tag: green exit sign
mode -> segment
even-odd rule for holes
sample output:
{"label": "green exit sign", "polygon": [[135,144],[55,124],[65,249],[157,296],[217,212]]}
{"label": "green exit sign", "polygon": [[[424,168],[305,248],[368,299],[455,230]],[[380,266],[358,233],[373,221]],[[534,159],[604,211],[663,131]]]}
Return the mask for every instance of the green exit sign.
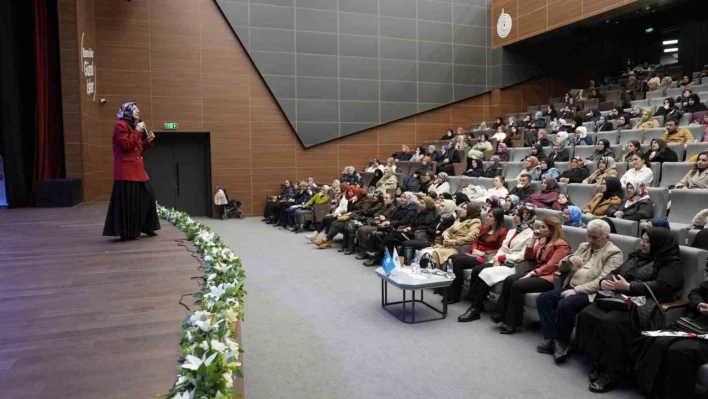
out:
{"label": "green exit sign", "polygon": [[178,123],[174,123],[175,122],[171,123],[164,123],[164,129],[167,130],[174,130],[178,129]]}
{"label": "green exit sign", "polygon": [[653,28],[649,27],[651,28],[646,28],[645,31],[645,33],[652,33],[654,30],[654,28]]}

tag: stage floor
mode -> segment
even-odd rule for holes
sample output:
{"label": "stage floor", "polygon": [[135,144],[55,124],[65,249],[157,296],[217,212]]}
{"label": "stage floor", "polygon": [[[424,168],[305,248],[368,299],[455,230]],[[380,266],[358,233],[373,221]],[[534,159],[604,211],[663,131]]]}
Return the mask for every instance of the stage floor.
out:
{"label": "stage floor", "polygon": [[[184,234],[163,220],[157,237],[121,242],[101,235],[107,207],[106,202],[66,208],[0,210],[0,396],[4,399],[20,398],[153,399],[169,390],[176,379],[181,323],[188,311],[177,302],[182,294],[195,292],[198,288],[197,281],[189,278],[200,275],[198,262],[174,240],[185,238]],[[184,301],[190,307],[193,299],[186,296]]]}

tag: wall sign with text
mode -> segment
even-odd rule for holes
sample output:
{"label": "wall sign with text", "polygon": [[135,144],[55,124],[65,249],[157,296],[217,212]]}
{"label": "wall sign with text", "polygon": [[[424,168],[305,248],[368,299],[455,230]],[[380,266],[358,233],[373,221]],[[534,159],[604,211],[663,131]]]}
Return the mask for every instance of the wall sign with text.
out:
{"label": "wall sign with text", "polygon": [[497,23],[497,33],[500,38],[506,38],[510,34],[512,26],[512,20],[511,16],[502,9],[502,10]]}
{"label": "wall sign with text", "polygon": [[92,98],[94,102],[96,99],[96,72],[94,54],[94,50],[90,47],[84,47],[84,37],[85,33],[82,33],[81,46],[81,56],[82,72],[86,81],[86,95]]}

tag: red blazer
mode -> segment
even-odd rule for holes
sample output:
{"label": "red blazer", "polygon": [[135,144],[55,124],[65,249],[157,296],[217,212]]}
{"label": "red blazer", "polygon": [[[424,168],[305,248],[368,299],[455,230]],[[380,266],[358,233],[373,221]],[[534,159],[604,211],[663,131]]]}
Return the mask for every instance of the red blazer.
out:
{"label": "red blazer", "polygon": [[112,143],[114,156],[113,175],[115,181],[135,181],[142,182],[150,180],[145,169],[143,158],[143,151],[153,146],[147,139],[143,140],[141,131],[134,129],[126,121],[120,120],[115,124]]}
{"label": "red blazer", "polygon": [[555,272],[559,270],[559,264],[561,260],[570,254],[569,246],[565,240],[559,239],[549,248],[544,251],[542,255],[540,255],[540,251],[546,242],[545,238],[538,241],[536,245],[532,248],[526,247],[525,254],[525,260],[530,261],[536,261],[536,267],[534,270],[537,277],[542,278],[550,282],[553,282],[553,276]]}
{"label": "red blazer", "polygon": [[[508,232],[507,229],[502,227],[499,232],[497,240],[495,242],[493,235],[484,236],[490,229],[489,225],[485,224],[480,231],[476,240],[472,244],[471,248],[467,253],[467,255],[471,255],[473,250],[478,250],[487,253],[496,252],[502,246]],[[477,257],[478,262],[482,264],[486,262],[485,257]]]}

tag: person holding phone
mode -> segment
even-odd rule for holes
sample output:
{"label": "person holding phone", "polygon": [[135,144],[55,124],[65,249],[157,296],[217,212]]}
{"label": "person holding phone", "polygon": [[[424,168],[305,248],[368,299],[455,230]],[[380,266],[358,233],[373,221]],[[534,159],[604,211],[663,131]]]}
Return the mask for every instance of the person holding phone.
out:
{"label": "person holding phone", "polygon": [[114,126],[112,143],[114,157],[113,174],[114,180],[112,192],[103,232],[103,236],[119,236],[121,241],[134,240],[144,233],[150,236],[156,236],[160,226],[157,214],[155,194],[144,165],[144,151],[150,148],[155,138],[154,132],[148,132],[145,123],[139,119],[140,111],[135,101],[122,104],[117,114],[118,121]]}

